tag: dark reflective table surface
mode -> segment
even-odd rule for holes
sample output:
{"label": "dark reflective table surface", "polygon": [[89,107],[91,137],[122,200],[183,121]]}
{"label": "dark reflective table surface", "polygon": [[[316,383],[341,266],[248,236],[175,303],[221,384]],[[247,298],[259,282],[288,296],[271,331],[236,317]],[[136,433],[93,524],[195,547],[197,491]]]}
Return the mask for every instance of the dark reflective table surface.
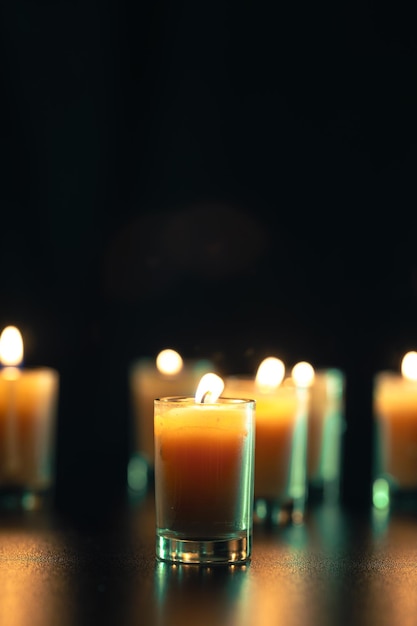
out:
{"label": "dark reflective table surface", "polygon": [[81,523],[54,513],[0,514],[0,623],[9,626],[33,626],[93,624],[228,625],[269,626],[276,623],[292,626],[355,624],[396,625],[413,624],[417,619],[417,516],[406,514],[389,515],[347,511],[340,507],[317,506],[307,512],[305,523],[300,526],[272,529],[255,527],[252,561],[244,566],[206,568],[157,562],[154,555],[154,505],[152,496],[148,496],[140,502],[128,505],[108,523]]}

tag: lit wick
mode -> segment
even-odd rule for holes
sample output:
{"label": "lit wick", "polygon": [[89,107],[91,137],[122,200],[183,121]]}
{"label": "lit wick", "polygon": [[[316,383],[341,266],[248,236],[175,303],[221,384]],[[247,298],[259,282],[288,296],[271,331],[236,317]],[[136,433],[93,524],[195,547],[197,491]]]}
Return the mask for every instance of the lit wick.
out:
{"label": "lit wick", "polygon": [[195,403],[215,403],[218,399],[223,391],[224,387],[224,381],[217,375],[213,373],[208,373],[203,375],[199,382],[195,396]]}

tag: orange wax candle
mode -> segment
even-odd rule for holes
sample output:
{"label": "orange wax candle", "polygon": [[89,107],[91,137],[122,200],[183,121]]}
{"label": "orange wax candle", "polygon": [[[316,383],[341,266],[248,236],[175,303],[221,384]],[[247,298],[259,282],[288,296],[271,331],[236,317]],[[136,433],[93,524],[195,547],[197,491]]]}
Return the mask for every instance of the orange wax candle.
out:
{"label": "orange wax candle", "polygon": [[[59,381],[58,371],[44,367],[30,369],[18,367],[23,351],[23,343],[20,356],[11,361],[2,356],[1,360],[5,365],[0,371],[0,489],[14,489],[31,492],[39,492],[48,489],[53,481],[53,441],[55,433],[55,420]],[[17,329],[14,338],[20,341]],[[3,340],[7,333],[7,328],[2,335]],[[3,348],[6,343],[2,341]]]}
{"label": "orange wax candle", "polygon": [[298,410],[298,401],[296,389],[293,385],[286,384],[273,389],[263,389],[256,384],[255,380],[241,377],[227,377],[225,381],[224,395],[253,398],[256,402],[255,470],[254,494],[256,498],[277,499],[286,488],[289,479],[292,445]]}
{"label": "orange wax candle", "polygon": [[402,375],[391,372],[381,372],[375,377],[374,396],[374,413],[379,429],[379,447],[377,452],[380,465],[380,473],[392,479],[397,487],[401,489],[417,489],[417,380],[407,378],[403,371]]}
{"label": "orange wax candle", "polygon": [[0,372],[0,486],[9,485],[21,485],[38,489],[43,489],[49,486],[51,478],[51,471],[49,455],[55,430],[54,417],[55,413],[58,382],[58,374],[53,370],[45,368],[17,371],[7,368]]}
{"label": "orange wax candle", "polygon": [[239,401],[229,401],[221,398],[214,404],[195,403],[193,398],[179,400],[177,407],[170,402],[155,401],[155,458],[156,504],[158,525],[187,538],[226,537],[242,528],[242,518],[250,525],[249,519],[252,515],[253,477],[253,403],[243,403]]}

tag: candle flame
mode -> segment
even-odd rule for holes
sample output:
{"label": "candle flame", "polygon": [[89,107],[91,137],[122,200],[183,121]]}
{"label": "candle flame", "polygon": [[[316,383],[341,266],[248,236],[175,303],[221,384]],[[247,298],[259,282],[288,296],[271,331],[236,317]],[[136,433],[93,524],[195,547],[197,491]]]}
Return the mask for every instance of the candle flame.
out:
{"label": "candle flame", "polygon": [[183,360],[179,353],[174,350],[170,349],[166,349],[161,351],[158,355],[156,359],[156,364],[158,371],[163,374],[172,375],[178,374],[182,370],[183,366]]}
{"label": "candle flame", "polygon": [[311,364],[305,361],[300,361],[292,368],[291,375],[293,379],[296,386],[305,388],[306,387],[310,387],[313,383],[315,375],[315,371]]}
{"label": "candle flame", "polygon": [[411,380],[417,380],[417,352],[411,351],[404,355],[401,365],[401,370],[402,374],[406,379]]}
{"label": "candle flame", "polygon": [[224,382],[222,378],[213,373],[208,373],[203,375],[197,387],[195,398],[195,403],[216,403],[224,389]]}
{"label": "candle flame", "polygon": [[15,326],[7,326],[2,332],[0,336],[0,362],[6,366],[17,366],[23,361],[23,340],[20,332]]}
{"label": "candle flame", "polygon": [[266,357],[261,363],[258,368],[255,380],[256,385],[260,387],[264,387],[272,389],[278,387],[281,383],[285,374],[285,366],[281,359],[274,357]]}

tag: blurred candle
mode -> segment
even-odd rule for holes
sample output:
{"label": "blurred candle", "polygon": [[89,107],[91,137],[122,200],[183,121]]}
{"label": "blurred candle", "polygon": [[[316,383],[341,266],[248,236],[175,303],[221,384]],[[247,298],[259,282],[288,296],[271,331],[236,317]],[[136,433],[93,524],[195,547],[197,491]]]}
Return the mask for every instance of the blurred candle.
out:
{"label": "blurred candle", "polygon": [[373,501],[375,506],[382,508],[390,504],[390,497],[394,496],[398,499],[410,496],[410,500],[417,508],[417,352],[412,351],[404,355],[401,364],[401,373],[385,371],[377,374],[375,378],[374,389],[374,413],[376,429],[375,464],[375,479],[373,489]]}
{"label": "blurred candle", "polygon": [[209,373],[202,377],[194,398],[180,397],[155,399],[155,485],[157,528],[157,555],[164,559],[189,562],[234,562],[247,559],[250,555],[252,520],[253,488],[254,402],[250,400],[219,398],[224,383],[216,374]]}
{"label": "blurred candle", "polygon": [[3,367],[0,371],[0,492],[7,502],[17,499],[23,504],[31,502],[36,495],[41,495],[50,490],[54,482],[54,441],[59,381],[58,372],[51,368],[43,367],[30,369],[21,367],[23,356],[23,340],[20,332],[16,327],[10,326],[4,329],[0,337],[0,361]]}
{"label": "blurred candle", "polygon": [[296,423],[295,428],[292,449],[290,484],[290,492],[295,500],[299,499],[299,509],[304,512],[304,508],[307,497],[307,452],[308,430],[308,409],[310,398],[310,391],[315,379],[315,371],[311,364],[305,361],[300,361],[293,366],[291,373],[292,381],[296,389],[298,402]]}
{"label": "blurred candle", "polygon": [[154,465],[154,400],[159,397],[193,395],[202,376],[213,369],[213,364],[208,360],[184,360],[178,352],[172,349],[164,349],[157,355],[156,359],[142,358],[132,363],[128,372],[132,417],[132,455],[129,463],[128,474],[128,484],[131,489],[140,491],[147,487],[148,473],[152,474]]}
{"label": "blurred candle", "polygon": [[[269,357],[261,362],[255,378],[240,376],[230,376],[225,378],[224,396],[253,398],[256,402],[255,472],[254,494],[255,504],[255,519],[260,521],[284,523],[291,520],[298,521],[302,518],[305,493],[304,484],[295,486],[300,476],[292,462],[297,422],[300,414],[300,400],[297,387],[291,377],[284,380],[285,372],[285,364],[275,357]],[[305,463],[305,459],[300,458],[301,463]],[[301,467],[302,476],[304,471]]]}

